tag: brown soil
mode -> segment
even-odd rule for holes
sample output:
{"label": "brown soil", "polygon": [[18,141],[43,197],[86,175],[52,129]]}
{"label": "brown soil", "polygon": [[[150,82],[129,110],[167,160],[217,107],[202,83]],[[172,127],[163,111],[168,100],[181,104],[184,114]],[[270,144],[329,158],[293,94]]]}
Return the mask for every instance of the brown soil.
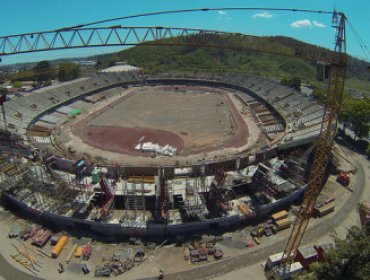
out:
{"label": "brown soil", "polygon": [[[249,136],[249,131],[238,110],[227,93],[221,90],[212,89],[206,91],[213,91],[222,94],[231,113],[233,126],[233,133],[226,138],[222,137],[223,139],[218,138],[214,140],[217,145],[209,145],[205,146],[198,143],[188,146],[184,138],[189,137],[188,132],[182,131],[176,133],[166,130],[144,127],[126,127],[118,126],[114,124],[101,126],[95,125],[91,125],[91,121],[104,112],[111,109],[131,96],[136,93],[135,91],[115,101],[114,103],[94,112],[71,126],[71,132],[90,146],[103,150],[137,156],[151,156],[133,148],[138,144],[140,139],[144,137],[141,142],[150,142],[162,145],[168,144],[177,148],[177,151],[183,156],[204,152],[208,152],[219,149],[232,147],[236,148],[245,145]],[[187,85],[184,89],[188,90],[193,88]],[[193,135],[190,137],[195,140],[198,138]],[[199,89],[197,86],[193,89]],[[207,131],[206,126],[204,132]],[[177,87],[182,89],[182,86]]]}
{"label": "brown soil", "polygon": [[177,148],[179,150],[183,149],[184,141],[177,135],[167,131],[152,129],[133,128],[115,127],[96,127],[88,126],[82,131],[77,128],[72,128],[73,133],[77,135],[90,146],[104,150],[141,156],[146,155],[139,151],[134,150],[134,147],[138,144],[140,139],[142,143],[145,142],[149,142],[156,143],[163,146],[167,144]]}

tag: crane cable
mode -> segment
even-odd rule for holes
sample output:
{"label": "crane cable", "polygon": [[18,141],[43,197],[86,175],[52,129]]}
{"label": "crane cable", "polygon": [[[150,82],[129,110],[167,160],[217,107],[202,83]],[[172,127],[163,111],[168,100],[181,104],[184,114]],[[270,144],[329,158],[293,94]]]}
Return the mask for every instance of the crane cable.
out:
{"label": "crane cable", "polygon": [[101,20],[96,21],[78,25],[57,29],[54,31],[64,31],[72,29],[84,27],[109,22],[129,19],[143,17],[147,17],[168,14],[188,13],[197,12],[220,11],[232,11],[230,10],[237,11],[245,10],[256,11],[280,11],[301,12],[310,13],[327,14],[331,15],[334,13],[331,11],[312,10],[306,9],[282,8],[271,8],[261,7],[257,8],[239,7],[222,7],[220,8],[200,8],[190,9],[172,10],[152,12],[148,13],[144,13],[127,16],[118,17],[109,19]]}
{"label": "crane cable", "polygon": [[365,56],[366,61],[369,62],[370,60],[369,61],[370,52],[366,45],[362,39],[360,35],[354,27],[352,23],[347,19],[347,21],[350,27],[352,32],[353,32],[355,38],[359,45]]}

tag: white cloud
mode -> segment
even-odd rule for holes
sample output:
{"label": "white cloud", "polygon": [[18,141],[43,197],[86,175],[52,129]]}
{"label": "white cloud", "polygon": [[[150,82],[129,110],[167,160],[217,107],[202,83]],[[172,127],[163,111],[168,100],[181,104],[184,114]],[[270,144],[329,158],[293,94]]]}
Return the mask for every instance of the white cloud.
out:
{"label": "white cloud", "polygon": [[298,20],[291,23],[291,27],[296,28],[302,28],[313,27],[322,28],[326,28],[326,25],[317,21],[313,20],[312,23],[310,20],[306,19],[301,19],[303,20]]}
{"label": "white cloud", "polygon": [[302,19],[304,20],[299,20],[291,23],[291,27],[296,28],[309,27],[313,26],[311,25],[311,21],[307,19]]}
{"label": "white cloud", "polygon": [[320,28],[326,28],[326,25],[322,23],[318,22],[314,20],[313,23],[314,26]]}
{"label": "white cloud", "polygon": [[224,11],[219,10],[218,12],[219,13],[217,14],[224,15],[228,14]]}
{"label": "white cloud", "polygon": [[261,13],[257,13],[252,16],[254,18],[262,18],[269,19],[275,16],[275,15],[268,12],[263,12]]}

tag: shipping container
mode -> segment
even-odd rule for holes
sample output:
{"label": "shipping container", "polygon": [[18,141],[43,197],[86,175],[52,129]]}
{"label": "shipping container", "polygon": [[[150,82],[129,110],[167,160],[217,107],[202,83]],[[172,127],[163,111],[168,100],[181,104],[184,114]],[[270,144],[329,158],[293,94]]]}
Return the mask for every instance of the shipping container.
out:
{"label": "shipping container", "polygon": [[275,213],[272,215],[271,216],[274,221],[276,221],[287,218],[288,216],[288,212],[284,210],[280,211],[276,213]]}
{"label": "shipping container", "polygon": [[288,270],[280,270],[280,279],[284,280],[291,279],[295,276],[299,274],[303,271],[303,267],[301,263],[297,262],[295,262],[290,265]]}
{"label": "shipping container", "polygon": [[269,256],[265,265],[265,270],[270,270],[271,268],[272,267],[277,265],[280,264],[283,256],[283,252],[282,252],[280,253],[279,253],[272,255]]}
{"label": "shipping container", "polygon": [[333,202],[335,201],[331,202],[317,209],[317,215],[318,217],[322,217],[334,211],[335,207],[335,202]]}
{"label": "shipping container", "polygon": [[291,220],[288,218],[284,218],[286,219],[283,219],[275,221],[276,226],[279,231],[290,227],[291,225]]}

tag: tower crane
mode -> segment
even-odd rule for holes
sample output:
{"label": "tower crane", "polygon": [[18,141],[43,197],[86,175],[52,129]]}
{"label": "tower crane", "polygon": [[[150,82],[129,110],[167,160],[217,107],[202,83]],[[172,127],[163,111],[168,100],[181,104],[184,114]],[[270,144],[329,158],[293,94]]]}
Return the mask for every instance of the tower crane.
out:
{"label": "tower crane", "polygon": [[[313,61],[320,61],[329,64],[329,77],[327,97],[320,133],[306,189],[300,210],[282,256],[283,264],[287,265],[291,264],[304,235],[311,217],[313,208],[322,188],[332,146],[337,128],[338,116],[343,97],[344,84],[347,64],[345,26],[346,22],[346,14],[339,12],[313,11],[293,9],[268,9],[275,10],[297,11],[329,14],[333,14],[333,26],[336,30],[334,52],[314,46],[310,46],[300,50],[299,45],[293,50],[289,48],[283,50],[274,48],[273,38],[268,39],[272,43],[261,45],[255,43],[260,39],[256,36],[210,30],[156,26],[152,27],[130,27],[118,25],[107,27],[90,27],[96,23],[113,21],[114,19],[49,31],[5,36],[0,37],[0,56],[22,53],[86,47],[134,45],[161,46],[189,46],[215,48],[224,48],[233,50],[259,52],[296,57]],[[145,16],[155,14],[181,12],[185,11],[168,11],[166,12],[145,14],[136,16]],[[185,12],[191,12],[196,10],[207,11],[213,9],[192,9]],[[256,8],[231,8],[236,9],[258,9]],[[218,8],[222,10],[226,8]]]}
{"label": "tower crane", "polygon": [[[345,26],[346,16],[342,13],[333,13],[333,23],[336,30],[335,44],[333,60],[330,65],[328,86],[327,101],[325,105],[323,118],[321,126],[320,135],[317,144],[313,162],[309,176],[307,186],[303,198],[300,210],[283,253],[282,260],[285,265],[291,264],[301,242],[311,217],[314,206],[323,186],[324,178],[337,128],[338,116],[343,97],[344,85],[347,60],[346,49]],[[339,16],[339,22],[336,17],[336,16]]]}

